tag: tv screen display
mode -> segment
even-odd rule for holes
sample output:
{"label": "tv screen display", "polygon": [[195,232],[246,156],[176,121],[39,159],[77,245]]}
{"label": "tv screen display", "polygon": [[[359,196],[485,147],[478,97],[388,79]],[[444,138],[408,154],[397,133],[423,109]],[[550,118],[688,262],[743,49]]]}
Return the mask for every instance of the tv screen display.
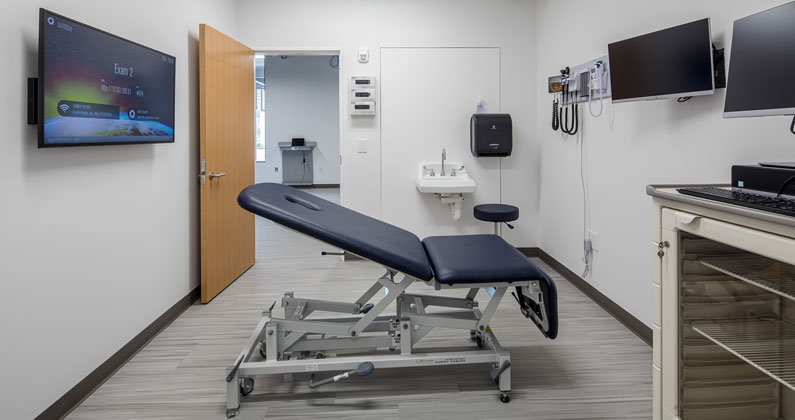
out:
{"label": "tv screen display", "polygon": [[148,143],[174,142],[175,88],[175,57],[137,44],[51,12],[40,9],[38,110],[39,120],[39,147]]}
{"label": "tv screen display", "polygon": [[727,90],[724,111],[725,117],[742,117],[795,114],[795,35],[795,1],[739,20],[735,21],[732,40]]}
{"label": "tv screen display", "polygon": [[713,68],[713,57],[710,22],[709,18],[609,44],[608,48],[613,102],[623,102],[706,95],[714,93],[715,78]]}

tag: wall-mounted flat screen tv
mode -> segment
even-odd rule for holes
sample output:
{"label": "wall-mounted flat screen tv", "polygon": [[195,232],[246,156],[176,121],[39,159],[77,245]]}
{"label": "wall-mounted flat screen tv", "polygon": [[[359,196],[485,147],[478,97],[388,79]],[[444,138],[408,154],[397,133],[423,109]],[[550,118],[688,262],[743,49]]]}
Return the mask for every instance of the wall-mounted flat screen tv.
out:
{"label": "wall-mounted flat screen tv", "polygon": [[175,57],[124,39],[40,8],[38,102],[39,128],[38,147],[52,147],[174,142],[175,118]]}
{"label": "wall-mounted flat screen tv", "polygon": [[735,21],[732,39],[729,73],[724,112],[724,117],[747,117],[795,114],[795,35],[795,1]]}
{"label": "wall-mounted flat screen tv", "polygon": [[708,18],[610,44],[608,44],[612,92],[613,103],[636,101],[699,96],[713,94],[715,89],[715,80],[710,21]]}

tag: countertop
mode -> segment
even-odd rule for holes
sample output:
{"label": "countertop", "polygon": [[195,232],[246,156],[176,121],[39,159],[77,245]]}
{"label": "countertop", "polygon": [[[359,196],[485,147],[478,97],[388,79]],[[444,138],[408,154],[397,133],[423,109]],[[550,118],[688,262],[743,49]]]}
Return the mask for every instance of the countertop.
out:
{"label": "countertop", "polygon": [[648,185],[646,188],[646,193],[653,197],[702,207],[733,214],[773,223],[795,227],[795,217],[791,217],[774,213],[762,211],[740,206],[733,205],[717,201],[709,200],[682,194],[677,191],[678,188],[695,187],[716,187],[729,189],[731,185]]}

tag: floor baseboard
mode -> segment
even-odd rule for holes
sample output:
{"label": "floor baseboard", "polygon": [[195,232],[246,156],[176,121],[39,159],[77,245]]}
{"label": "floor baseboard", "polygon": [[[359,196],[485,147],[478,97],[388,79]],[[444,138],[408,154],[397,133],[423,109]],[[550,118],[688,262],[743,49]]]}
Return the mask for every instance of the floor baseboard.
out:
{"label": "floor baseboard", "polygon": [[538,249],[538,257],[553,268],[572,284],[616,319],[650,346],[652,345],[652,329],[600,292],[590,284],[547,253],[542,250]]}
{"label": "floor baseboard", "polygon": [[308,189],[329,188],[340,188],[340,184],[313,184],[309,185],[293,185],[292,187],[299,189]]}
{"label": "floor baseboard", "polygon": [[536,247],[531,247],[527,248],[519,247],[521,248],[517,248],[520,252],[526,256],[526,257],[531,258],[539,257],[540,255],[540,249]]}
{"label": "floor baseboard", "polygon": [[98,367],[45,410],[37,416],[36,420],[62,419],[87,398],[155,337],[178,317],[200,297],[200,288],[197,287],[181,299]]}

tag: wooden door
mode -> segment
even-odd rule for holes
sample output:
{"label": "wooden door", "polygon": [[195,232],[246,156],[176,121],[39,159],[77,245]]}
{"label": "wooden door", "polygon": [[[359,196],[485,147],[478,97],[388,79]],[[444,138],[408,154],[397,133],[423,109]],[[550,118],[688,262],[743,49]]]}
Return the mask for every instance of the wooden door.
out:
{"label": "wooden door", "polygon": [[209,26],[202,24],[200,30],[200,157],[201,301],[206,304],[254,264],[255,254],[255,224],[254,215],[241,209],[237,203],[237,195],[246,187],[254,183],[255,148],[254,101],[254,59],[252,50]]}

